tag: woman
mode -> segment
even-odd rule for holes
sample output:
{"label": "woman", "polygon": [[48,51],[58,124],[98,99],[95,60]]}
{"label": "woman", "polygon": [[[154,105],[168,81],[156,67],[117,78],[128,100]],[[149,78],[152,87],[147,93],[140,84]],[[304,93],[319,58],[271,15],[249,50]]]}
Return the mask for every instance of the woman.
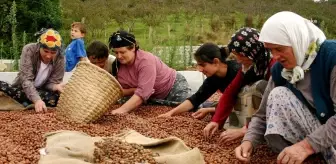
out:
{"label": "woman", "polygon": [[277,160],[278,163],[301,163],[310,155],[321,152],[328,163],[336,163],[335,139],[336,133],[336,118],[335,114],[336,102],[336,41],[332,40],[327,40],[323,32],[308,20],[292,12],[279,12],[268,19],[263,26],[261,32],[259,41],[264,42],[266,48],[270,49],[274,57],[278,62],[272,67],[272,80],[269,81],[259,109],[251,121],[247,132],[241,145],[234,150],[237,158],[242,161],[249,161],[253,147],[265,140],[274,151],[279,153]]}
{"label": "woman", "polygon": [[187,97],[190,91],[189,85],[183,75],[170,68],[157,57],[148,52],[141,50],[138,45],[135,39],[135,36],[124,31],[118,31],[113,33],[109,40],[109,46],[113,51],[117,59],[114,65],[117,66],[112,71],[123,88],[123,96],[131,96],[131,98],[119,108],[111,112],[114,114],[118,114],[130,112],[151,98],[152,99],[163,100],[166,106],[170,103],[181,102]]}
{"label": "woman", "polygon": [[59,92],[63,92],[63,86],[62,82],[65,70],[65,65],[64,56],[60,54],[62,41],[60,34],[56,31],[52,29],[48,29],[41,31],[41,32],[37,43],[31,43],[24,46],[22,52],[20,59],[20,69],[18,75],[12,85],[7,84],[6,82],[0,81],[0,90],[20,103],[26,106],[32,103],[34,104],[35,110],[37,112],[41,112],[47,110],[46,106],[55,107],[57,104],[59,96]]}
{"label": "woman", "polygon": [[[229,54],[226,51],[224,47],[220,48],[216,45],[212,43],[205,43],[197,50],[194,56],[197,62],[197,66],[199,71],[203,73],[207,77],[197,92],[186,100],[181,104],[175,108],[168,112],[159,116],[160,117],[168,117],[172,116],[198,108],[200,104],[207,100],[207,99],[219,89],[222,93],[226,89],[228,85],[236,75],[239,68],[240,68],[239,64],[235,61],[228,61],[226,60]],[[207,113],[214,112],[215,108],[202,108],[192,115],[196,118],[203,118]]]}
{"label": "woman", "polygon": [[[224,123],[230,114],[236,102],[238,94],[242,87],[246,85],[250,85],[260,80],[268,80],[270,76],[270,72],[271,68],[275,61],[271,56],[270,52],[264,48],[263,43],[258,41],[259,37],[259,32],[252,28],[245,27],[239,30],[233,35],[229,44],[228,45],[229,51],[234,54],[238,63],[242,64],[242,68],[238,72],[236,76],[224,92],[221,97],[218,105],[217,105],[215,113],[210,123],[205,127],[204,132],[205,137],[208,138],[212,136]],[[220,139],[221,142],[230,141],[244,136],[247,128],[247,124],[240,129],[229,129],[221,134]]]}

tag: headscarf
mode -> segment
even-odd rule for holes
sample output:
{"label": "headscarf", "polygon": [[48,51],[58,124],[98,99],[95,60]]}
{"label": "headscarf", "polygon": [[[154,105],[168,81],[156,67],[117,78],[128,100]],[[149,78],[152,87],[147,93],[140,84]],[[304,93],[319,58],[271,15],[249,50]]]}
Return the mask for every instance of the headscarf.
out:
{"label": "headscarf", "polygon": [[282,77],[286,78],[290,83],[294,84],[304,78],[304,71],[308,70],[315,58],[319,49],[320,45],[324,42],[326,38],[324,34],[321,30],[308,20],[292,12],[284,11],[273,15],[266,21],[262,28],[259,41],[285,46],[289,46],[293,48],[293,52],[296,59],[296,67],[290,70],[284,68],[282,71]]}
{"label": "headscarf", "polygon": [[136,45],[135,35],[129,33],[125,31],[116,31],[118,32],[114,32],[109,39],[109,48],[117,48],[129,46],[134,45]]}
{"label": "headscarf", "polygon": [[56,30],[50,29],[43,29],[37,34],[40,35],[38,41],[41,46],[41,47],[53,50],[61,50],[62,40],[61,36],[60,35]]}
{"label": "headscarf", "polygon": [[259,39],[259,33],[256,29],[247,27],[244,27],[239,30],[231,37],[231,41],[229,42],[228,47],[230,52],[235,52],[246,57],[250,58],[253,62],[254,71],[256,75],[265,77],[266,76],[271,57],[270,52],[266,49],[264,47],[263,43],[258,41]]}
{"label": "headscarf", "polygon": [[[125,47],[133,45],[135,45],[135,48],[136,50],[139,49],[139,46],[138,46],[134,35],[125,31],[121,30],[118,31],[113,33],[110,37],[108,43],[109,41],[109,48],[116,48]],[[117,78],[117,74],[121,63],[117,60],[115,60],[112,64],[112,75]]]}

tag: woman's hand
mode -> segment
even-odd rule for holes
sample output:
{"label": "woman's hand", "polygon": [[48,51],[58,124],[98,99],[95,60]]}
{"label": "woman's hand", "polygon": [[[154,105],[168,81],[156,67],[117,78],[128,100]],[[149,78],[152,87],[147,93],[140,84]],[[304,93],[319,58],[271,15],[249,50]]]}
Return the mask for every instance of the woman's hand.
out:
{"label": "woman's hand", "polygon": [[285,148],[278,156],[277,160],[277,164],[299,164],[303,163],[304,160],[309,156],[314,153],[314,151],[311,146],[306,139],[303,140],[293,145]]}
{"label": "woman's hand", "polygon": [[134,95],[128,100],[120,107],[119,108],[112,111],[112,114],[121,114],[131,112],[133,110],[134,110],[141,105],[143,101],[142,98],[136,95]]}
{"label": "woman's hand", "polygon": [[250,161],[251,155],[253,150],[253,146],[251,142],[249,141],[243,141],[242,144],[235,149],[235,155],[238,160],[242,162],[246,162],[246,163]]}
{"label": "woman's hand", "polygon": [[212,112],[214,112],[214,108],[202,108],[200,109],[194,113],[192,115],[193,118],[198,119],[202,119],[208,114]]}
{"label": "woman's hand", "polygon": [[220,136],[220,141],[218,142],[223,143],[235,140],[239,138],[245,137],[244,136],[247,131],[247,129],[245,125],[244,127],[237,129],[227,129],[226,131],[222,132]]}
{"label": "woman's hand", "polygon": [[219,124],[215,122],[211,122],[204,128],[203,132],[206,140],[207,140],[214,135],[214,133],[218,130]]}
{"label": "woman's hand", "polygon": [[168,112],[167,112],[158,116],[159,117],[172,117],[173,115],[174,114],[170,111]]}
{"label": "woman's hand", "polygon": [[34,102],[35,110],[35,111],[39,113],[40,112],[47,111],[47,108],[45,104],[42,100],[38,100]]}
{"label": "woman's hand", "polygon": [[120,114],[124,114],[128,112],[124,110],[121,108],[117,108],[119,109],[112,110],[111,114],[112,113],[114,115]]}
{"label": "woman's hand", "polygon": [[59,83],[61,84],[55,84],[53,87],[53,91],[57,91],[61,93],[63,92],[64,88],[64,86],[67,84],[63,83]]}

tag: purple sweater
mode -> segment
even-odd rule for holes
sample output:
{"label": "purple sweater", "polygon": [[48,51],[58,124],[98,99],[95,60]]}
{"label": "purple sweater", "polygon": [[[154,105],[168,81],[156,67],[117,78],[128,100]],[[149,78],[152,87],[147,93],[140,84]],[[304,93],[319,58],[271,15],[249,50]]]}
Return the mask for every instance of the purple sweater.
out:
{"label": "purple sweater", "polygon": [[119,82],[124,89],[132,88],[136,88],[135,92],[134,94],[140,97],[145,101],[150,98],[162,99],[166,98],[174,84],[176,77],[176,72],[174,69],[170,68],[165,64],[156,56],[148,52],[142,50],[138,50],[135,59],[134,63],[130,65],[121,64],[118,73],[117,77]]}

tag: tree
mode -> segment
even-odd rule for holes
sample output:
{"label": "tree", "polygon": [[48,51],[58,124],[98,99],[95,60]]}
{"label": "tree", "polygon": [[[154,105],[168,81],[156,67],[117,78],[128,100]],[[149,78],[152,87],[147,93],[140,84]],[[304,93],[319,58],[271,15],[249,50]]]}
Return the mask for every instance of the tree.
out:
{"label": "tree", "polygon": [[2,10],[0,10],[0,40],[8,40],[10,35],[10,26],[8,18],[9,10],[10,10],[11,2],[9,1],[0,1],[0,8],[2,8]]}
{"label": "tree", "polygon": [[19,55],[17,39],[16,32],[17,23],[16,16],[17,9],[16,8],[16,4],[14,0],[10,9],[10,14],[8,15],[8,19],[10,23],[11,27],[11,36],[12,42],[11,51],[13,56],[14,62],[14,69],[17,70],[18,68],[18,63]]}
{"label": "tree", "polygon": [[39,30],[43,27],[48,28],[60,29],[61,25],[61,13],[60,4],[59,0],[18,0],[18,11],[17,15],[18,25],[18,30],[22,32],[25,31],[28,33],[33,33]]}
{"label": "tree", "polygon": [[17,56],[17,54],[21,48],[21,43],[17,43],[18,34],[22,34],[26,30],[27,38],[27,42],[36,41],[36,38],[33,39],[33,34],[37,31],[41,29],[42,27],[60,29],[61,25],[61,13],[60,4],[59,0],[2,0],[0,2],[0,6],[3,10],[0,10],[0,41],[4,43],[3,53],[6,58],[10,58],[10,56]]}

